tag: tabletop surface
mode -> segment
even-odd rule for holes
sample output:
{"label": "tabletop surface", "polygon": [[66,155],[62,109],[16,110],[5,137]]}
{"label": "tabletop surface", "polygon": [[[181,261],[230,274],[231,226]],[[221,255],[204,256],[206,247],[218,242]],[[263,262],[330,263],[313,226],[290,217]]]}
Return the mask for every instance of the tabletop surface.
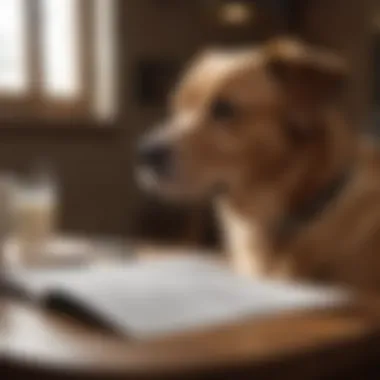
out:
{"label": "tabletop surface", "polygon": [[[279,371],[284,375],[285,369],[294,371],[302,369],[304,377],[308,370],[313,373],[333,370],[337,367],[353,360],[358,362],[372,354],[377,355],[375,341],[380,348],[379,313],[365,303],[343,307],[335,310],[307,312],[244,321],[238,324],[221,326],[193,333],[185,333],[147,341],[140,341],[114,336],[71,320],[66,316],[53,313],[37,306],[4,297],[0,302],[0,368],[24,368],[30,371],[58,374],[64,370],[67,376],[81,374],[91,377],[100,375],[127,378],[166,378],[170,375],[182,379],[185,374],[213,373],[235,371],[244,368],[251,371]],[[315,365],[317,358],[323,363],[317,370]]]}

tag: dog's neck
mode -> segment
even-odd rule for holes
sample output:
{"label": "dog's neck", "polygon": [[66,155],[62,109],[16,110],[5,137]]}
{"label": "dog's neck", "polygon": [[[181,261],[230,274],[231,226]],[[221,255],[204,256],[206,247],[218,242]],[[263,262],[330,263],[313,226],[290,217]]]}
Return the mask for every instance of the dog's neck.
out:
{"label": "dog's neck", "polygon": [[299,149],[295,149],[293,155],[279,162],[277,170],[273,171],[273,177],[262,181],[257,179],[241,181],[237,186],[232,189],[228,196],[231,206],[239,213],[248,219],[253,218],[257,226],[267,233],[272,230],[274,225],[299,209],[303,205],[313,201],[316,197],[347,171],[351,165],[357,150],[357,139],[354,131],[347,126],[342,119],[336,115],[330,115],[326,122],[326,126],[323,130],[324,135],[317,138]]}

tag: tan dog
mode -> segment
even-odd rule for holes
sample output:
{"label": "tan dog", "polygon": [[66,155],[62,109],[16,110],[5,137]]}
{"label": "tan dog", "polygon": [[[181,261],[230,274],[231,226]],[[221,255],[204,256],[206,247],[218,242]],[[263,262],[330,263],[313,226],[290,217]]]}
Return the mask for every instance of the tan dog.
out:
{"label": "tan dog", "polygon": [[225,233],[229,251],[238,270],[254,275],[278,275],[317,281],[338,283],[369,290],[380,290],[380,162],[377,151],[361,139],[339,112],[339,96],[348,71],[339,57],[329,52],[307,46],[295,40],[284,40],[244,51],[209,52],[200,57],[190,68],[176,90],[170,105],[170,118],[155,132],[143,140],[140,150],[140,175],[145,186],[172,198],[189,199],[208,195],[218,196],[220,213],[225,222]]}

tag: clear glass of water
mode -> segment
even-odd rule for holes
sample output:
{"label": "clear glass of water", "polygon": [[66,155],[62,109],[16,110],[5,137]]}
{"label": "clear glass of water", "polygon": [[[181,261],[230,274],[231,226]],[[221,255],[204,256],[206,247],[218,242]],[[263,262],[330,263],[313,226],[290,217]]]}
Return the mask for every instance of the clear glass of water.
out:
{"label": "clear glass of water", "polygon": [[38,175],[27,181],[19,181],[14,187],[14,191],[12,199],[11,222],[12,236],[19,249],[19,254],[23,263],[32,264],[38,261],[46,250],[47,245],[54,235],[56,228],[58,203],[57,194],[57,189],[52,179],[47,176]]}
{"label": "clear glass of water", "polygon": [[6,244],[9,238],[11,231],[11,212],[12,198],[14,190],[14,182],[13,177],[7,174],[2,173],[0,176],[0,269],[4,268],[6,261]]}

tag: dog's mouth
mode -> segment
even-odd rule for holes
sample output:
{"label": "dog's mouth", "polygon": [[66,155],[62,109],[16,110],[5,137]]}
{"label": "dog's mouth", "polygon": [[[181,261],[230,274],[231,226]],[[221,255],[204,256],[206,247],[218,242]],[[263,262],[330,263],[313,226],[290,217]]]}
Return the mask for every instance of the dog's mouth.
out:
{"label": "dog's mouth", "polygon": [[165,176],[160,175],[150,167],[142,166],[137,169],[137,180],[141,188],[148,193],[170,202],[179,202],[181,203],[191,201],[195,196],[192,186],[187,185],[177,176],[173,173]]}
{"label": "dog's mouth", "polygon": [[136,174],[137,180],[139,184],[144,190],[149,191],[158,192],[165,191],[165,189],[175,187],[176,183],[175,176],[172,170],[167,170],[159,172],[154,168],[147,165],[140,165],[137,167]]}
{"label": "dog's mouth", "polygon": [[215,196],[219,196],[228,192],[228,185],[221,183],[208,184],[206,187],[202,185],[202,181],[197,181],[194,177],[194,181],[180,174],[174,169],[165,174],[159,173],[153,168],[148,166],[140,166],[137,170],[136,175],[139,186],[145,191],[151,194],[170,201],[189,202],[193,200],[214,198]]}
{"label": "dog's mouth", "polygon": [[206,167],[199,167],[197,171],[189,162],[183,159],[174,145],[161,140],[146,140],[140,146],[138,152],[136,172],[137,182],[141,188],[149,193],[157,195],[164,198],[183,201],[213,196],[216,194],[225,193],[227,187],[215,180],[216,177],[212,171],[206,171]]}
{"label": "dog's mouth", "polygon": [[164,187],[172,186],[176,181],[177,172],[176,167],[177,165],[173,146],[166,141],[161,139],[157,139],[147,138],[142,141],[138,148],[137,157],[137,179],[139,183],[144,189],[157,191]]}
{"label": "dog's mouth", "polygon": [[138,185],[146,192],[164,198],[172,199],[181,198],[186,198],[185,194],[187,186],[183,183],[183,179],[178,168],[176,160],[173,160],[164,165],[156,163],[152,165],[141,163],[137,165],[135,173]]}

